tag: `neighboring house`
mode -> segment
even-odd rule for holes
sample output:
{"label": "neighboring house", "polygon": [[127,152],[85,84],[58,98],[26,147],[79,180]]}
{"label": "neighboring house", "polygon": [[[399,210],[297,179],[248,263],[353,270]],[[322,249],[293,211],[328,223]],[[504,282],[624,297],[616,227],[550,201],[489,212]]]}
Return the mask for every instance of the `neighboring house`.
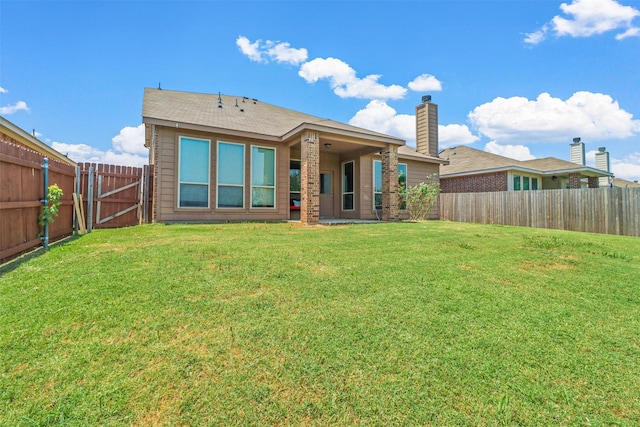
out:
{"label": "neighboring house", "polygon": [[399,184],[415,185],[438,171],[440,165],[447,162],[438,157],[437,130],[437,106],[427,96],[417,108],[418,151],[406,146],[404,141],[395,137],[279,107],[246,97],[184,92],[145,88],[142,114],[145,127],[145,145],[150,148],[150,164],[155,165],[153,221],[158,222],[208,222],[253,220],[268,221],[299,219],[304,223],[316,223],[322,218],[335,219],[375,219],[394,220],[400,218],[397,190]]}
{"label": "neighboring house", "polygon": [[459,146],[446,149],[440,153],[440,157],[449,161],[449,165],[442,165],[440,171],[440,184],[443,192],[448,193],[475,192],[510,191],[550,189],[573,188],[582,188],[584,179],[588,188],[599,188],[599,178],[612,176],[609,172],[551,157],[521,161],[475,149],[467,146]]}
{"label": "neighboring house", "polygon": [[75,167],[76,163],[65,155],[57,151],[36,138],[36,137],[28,133],[11,122],[0,116],[0,141],[3,142],[24,146],[47,157]]}
{"label": "neighboring house", "polygon": [[613,177],[612,180],[612,185],[613,187],[624,188],[640,188],[640,183],[638,183],[638,180],[631,181],[622,179],[620,178]]}

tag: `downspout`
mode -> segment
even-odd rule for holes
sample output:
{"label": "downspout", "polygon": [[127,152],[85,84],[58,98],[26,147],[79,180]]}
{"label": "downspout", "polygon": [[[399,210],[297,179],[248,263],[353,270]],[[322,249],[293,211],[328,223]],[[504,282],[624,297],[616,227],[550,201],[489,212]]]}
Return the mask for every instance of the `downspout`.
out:
{"label": "downspout", "polygon": [[[48,209],[49,183],[49,160],[45,157],[42,164],[44,185],[44,199],[41,201],[44,205],[44,210]],[[49,242],[49,228],[47,218],[43,217],[44,226],[44,230],[42,238],[43,242],[44,250],[48,250]]]}

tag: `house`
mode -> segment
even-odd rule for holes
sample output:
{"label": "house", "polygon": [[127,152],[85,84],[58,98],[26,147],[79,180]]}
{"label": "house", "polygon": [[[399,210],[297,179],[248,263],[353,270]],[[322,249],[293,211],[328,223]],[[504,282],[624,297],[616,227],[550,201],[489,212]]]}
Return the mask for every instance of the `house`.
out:
{"label": "house", "polygon": [[400,217],[397,191],[398,185],[414,185],[434,174],[445,161],[438,157],[437,128],[437,107],[427,96],[416,109],[419,140],[417,150],[407,147],[404,140],[395,137],[272,105],[248,97],[173,91],[147,88],[144,92],[142,115],[145,126],[145,145],[150,148],[150,164],[155,165],[153,220],[157,222],[279,221],[297,219],[304,223],[317,223],[321,218],[336,219],[373,219],[394,220]]}
{"label": "house", "polygon": [[0,142],[14,144],[22,146],[39,153],[46,157],[75,167],[76,163],[65,155],[59,152],[27,132],[6,119],[0,116]]}
{"label": "house", "polygon": [[613,177],[611,181],[612,181],[612,185],[613,187],[622,188],[640,188],[640,183],[636,180],[632,181],[626,180],[619,178]]}
{"label": "house", "polygon": [[440,171],[440,184],[443,192],[448,193],[536,190],[545,189],[581,188],[586,178],[588,188],[598,188],[600,177],[610,178],[611,173],[583,165],[551,157],[521,161],[475,149],[467,146],[460,146],[446,149],[440,153],[440,157],[449,160],[449,164],[442,164]]}

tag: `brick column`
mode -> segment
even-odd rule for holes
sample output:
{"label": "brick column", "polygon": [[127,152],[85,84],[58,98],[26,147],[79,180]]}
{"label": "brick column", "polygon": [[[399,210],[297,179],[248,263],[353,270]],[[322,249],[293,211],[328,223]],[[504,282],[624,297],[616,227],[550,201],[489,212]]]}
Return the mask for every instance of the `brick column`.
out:
{"label": "brick column", "polygon": [[317,132],[313,131],[304,131],[301,137],[301,201],[300,220],[302,224],[311,224],[319,222],[319,212],[320,208],[319,203],[319,192],[320,188],[319,181],[319,170],[320,166],[319,149],[319,137]]}
{"label": "brick column", "polygon": [[569,176],[569,182],[570,186],[568,186],[572,189],[580,189],[581,187],[581,182],[580,177],[582,176],[578,173],[570,173]]}
{"label": "brick column", "polygon": [[588,177],[588,188],[599,188],[599,178],[597,177]]}
{"label": "brick column", "polygon": [[389,144],[381,151],[382,157],[382,220],[387,221],[393,221],[398,219],[399,212],[398,201],[398,195],[397,191],[398,187],[398,165],[397,146]]}

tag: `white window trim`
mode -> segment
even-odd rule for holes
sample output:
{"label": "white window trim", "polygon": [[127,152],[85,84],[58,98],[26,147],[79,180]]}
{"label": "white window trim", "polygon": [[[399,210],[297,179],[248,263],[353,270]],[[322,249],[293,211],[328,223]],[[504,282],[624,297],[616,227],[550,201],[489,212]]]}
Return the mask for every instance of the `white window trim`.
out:
{"label": "white window trim", "polygon": [[[216,209],[235,210],[244,209],[246,204],[245,201],[246,197],[245,190],[246,153],[246,145],[244,144],[225,141],[217,141],[216,148]],[[220,159],[220,155],[219,150],[221,144],[237,145],[243,147],[243,168],[242,166],[243,174],[243,185],[233,184],[222,184],[223,186],[232,187],[241,187],[242,189],[243,199],[242,197],[243,202],[242,207],[220,207],[218,199],[220,183],[219,174],[220,169],[219,165]]]}
{"label": "white window trim", "polygon": [[[209,139],[197,138],[184,135],[180,135],[178,143],[178,159],[177,190],[176,209],[201,210],[206,209],[210,209],[211,203],[211,155],[211,140]],[[182,139],[188,139],[206,142],[208,143],[208,166],[207,175],[208,179],[206,184],[207,188],[207,207],[200,207],[180,206],[180,202],[181,196],[180,192],[181,184],[206,185],[200,182],[180,181],[181,173],[181,167],[180,167],[182,155]]]}
{"label": "white window trim", "polygon": [[[356,206],[355,199],[355,160],[350,160],[352,161],[343,162],[341,165],[341,206],[341,210],[349,212],[355,211],[355,204]],[[344,192],[345,166],[348,162],[353,164],[352,173],[353,174],[352,179],[353,191],[349,192]],[[349,209],[344,209],[344,196],[352,193],[353,197],[353,208]]]}
{"label": "white window trim", "polygon": [[[277,182],[277,150],[275,147],[256,145],[251,144],[250,161],[250,205],[250,209],[263,210],[277,210],[277,190],[276,186]],[[253,147],[269,149],[274,151],[274,186],[253,185]],[[265,188],[269,189],[273,188],[274,194],[274,207],[253,207],[253,188]]]}
{"label": "white window trim", "polygon": [[[508,191],[537,191],[542,189],[542,177],[537,175],[526,174],[522,173],[510,172],[508,179]],[[515,190],[514,179],[517,175],[520,179],[520,190]],[[524,190],[524,179],[525,177],[530,179],[529,190]],[[537,184],[538,188],[536,190],[532,189],[532,179],[537,179]]]}

